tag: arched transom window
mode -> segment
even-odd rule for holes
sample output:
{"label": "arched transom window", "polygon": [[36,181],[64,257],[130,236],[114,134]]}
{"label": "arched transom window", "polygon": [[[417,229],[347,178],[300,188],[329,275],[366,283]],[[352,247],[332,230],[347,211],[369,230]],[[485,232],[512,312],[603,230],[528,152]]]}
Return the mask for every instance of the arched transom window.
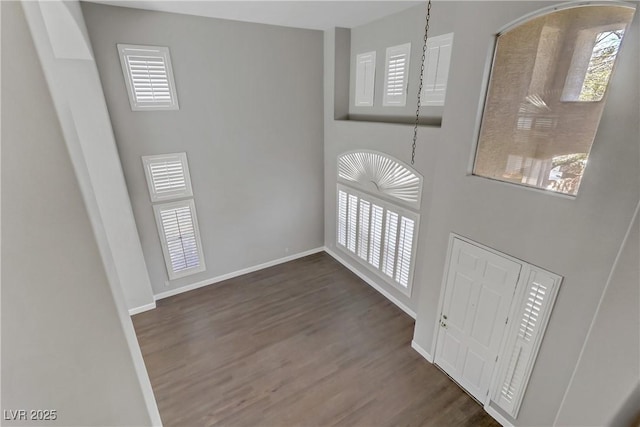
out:
{"label": "arched transom window", "polygon": [[419,220],[418,210],[420,206],[423,179],[420,175],[396,159],[381,153],[370,151],[355,151],[342,154],[338,158],[337,211],[337,246],[407,295],[411,293]]}

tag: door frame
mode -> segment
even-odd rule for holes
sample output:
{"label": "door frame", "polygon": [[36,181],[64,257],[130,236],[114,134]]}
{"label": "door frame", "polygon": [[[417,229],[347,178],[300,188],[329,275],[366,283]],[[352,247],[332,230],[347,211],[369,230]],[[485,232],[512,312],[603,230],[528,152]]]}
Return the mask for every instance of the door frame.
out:
{"label": "door frame", "polygon": [[[434,323],[434,327],[433,338],[431,346],[431,353],[433,356],[433,364],[439,367],[436,363],[436,349],[440,331],[440,324],[449,272],[449,266],[452,255],[454,238],[477,247],[521,265],[520,275],[516,284],[516,288],[508,311],[508,322],[501,338],[498,354],[503,355],[512,327],[515,316],[515,312],[522,298],[525,287],[526,281],[530,273],[530,264],[492,248],[477,242],[459,234],[452,232],[449,234],[448,245],[438,304],[437,316]],[[495,388],[498,375],[500,370],[499,366],[501,358],[493,362],[493,370],[487,395],[480,402],[486,411],[490,406],[489,405]],[[461,388],[468,393],[467,389]]]}

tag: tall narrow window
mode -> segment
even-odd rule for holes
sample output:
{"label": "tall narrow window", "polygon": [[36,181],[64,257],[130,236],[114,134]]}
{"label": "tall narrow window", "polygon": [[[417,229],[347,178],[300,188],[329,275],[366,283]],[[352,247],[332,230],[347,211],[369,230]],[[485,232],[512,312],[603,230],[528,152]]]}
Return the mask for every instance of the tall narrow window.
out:
{"label": "tall narrow window", "polygon": [[170,280],[205,270],[205,267],[197,222],[194,201],[190,199],[185,201],[154,205],[154,211],[162,244],[163,252]]}
{"label": "tall narrow window", "polygon": [[612,5],[580,5],[554,11],[526,21],[502,33],[498,37],[479,138],[473,173],[484,177],[571,195],[577,194],[606,100],[606,96],[625,31],[632,19],[635,8],[612,3]]}
{"label": "tall narrow window", "polygon": [[[419,215],[395,203],[408,204],[417,210],[422,189],[422,178],[406,166],[395,160],[380,153],[364,151],[357,151],[341,155],[338,160],[338,179],[348,185],[338,184],[337,193],[336,236],[337,246],[350,255],[359,263],[378,274],[382,279],[407,295],[411,295],[412,279],[416,257],[416,244],[419,220]],[[368,190],[359,192],[355,187]]]}
{"label": "tall narrow window", "polygon": [[356,56],[356,69],[355,100],[355,105],[363,107],[374,106],[375,69],[376,63],[376,51],[370,51],[372,52],[363,53]]}
{"label": "tall narrow window", "polygon": [[155,204],[153,208],[169,279],[172,280],[205,270],[205,266],[196,215],[190,176],[186,153],[174,153],[157,155],[143,156],[142,161],[147,181],[151,202],[163,202],[190,197],[190,199],[175,202]]}
{"label": "tall narrow window", "polygon": [[421,106],[435,106],[444,105],[450,63],[452,51],[453,33],[449,33],[440,36],[430,37],[427,41],[424,64],[424,78],[423,89],[421,95]]}

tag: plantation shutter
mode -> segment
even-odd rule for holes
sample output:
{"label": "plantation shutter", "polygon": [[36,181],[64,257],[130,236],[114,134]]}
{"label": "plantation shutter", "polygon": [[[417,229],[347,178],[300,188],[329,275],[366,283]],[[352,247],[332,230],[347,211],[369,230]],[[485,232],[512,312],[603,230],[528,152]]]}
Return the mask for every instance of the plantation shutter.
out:
{"label": "plantation shutter", "polygon": [[383,207],[373,204],[371,219],[371,244],[369,256],[369,263],[376,268],[380,268],[380,259],[382,244]]}
{"label": "plantation shutter", "polygon": [[356,58],[356,73],[355,96],[355,106],[374,106],[374,100],[375,75],[376,55],[376,51],[359,54]]}
{"label": "plantation shutter", "polygon": [[205,269],[195,211],[195,206],[193,200],[155,205],[154,210],[156,217],[169,278],[174,279]]}
{"label": "plantation shutter", "polygon": [[453,32],[436,37],[432,37],[427,40],[427,48],[424,65],[425,73],[423,88],[421,95],[421,105],[430,105],[435,106],[444,105],[450,63],[452,50]]}
{"label": "plantation shutter", "polygon": [[123,44],[117,44],[119,52],[125,80],[129,95],[131,109],[135,111],[154,109],[176,110],[179,108],[175,89],[175,85],[168,48],[164,47],[129,45]]}
{"label": "plantation shutter", "polygon": [[360,199],[359,224],[358,254],[358,256],[362,259],[366,261],[368,256],[369,236],[369,228],[370,204],[368,201]]}
{"label": "plantation shutter", "polygon": [[338,231],[338,243],[341,245],[346,246],[347,215],[347,194],[343,191],[339,191],[338,196],[338,206],[337,225]]}
{"label": "plantation shutter", "polygon": [[516,323],[511,331],[512,336],[504,353],[506,357],[500,384],[496,391],[494,398],[497,404],[515,418],[518,412],[542,339],[558,290],[561,278],[553,274],[532,266],[526,284],[524,296],[517,312]]}
{"label": "plantation shutter", "polygon": [[189,171],[186,153],[176,153],[174,154],[147,156],[142,157],[151,200],[153,202],[184,197],[188,197],[193,195],[192,191]]}
{"label": "plantation shutter", "polygon": [[398,247],[397,265],[395,279],[398,283],[407,288],[409,281],[413,247],[414,221],[402,216],[400,224],[400,233]]}
{"label": "plantation shutter", "polygon": [[357,213],[358,197],[349,193],[348,205],[347,230],[347,247],[351,252],[355,252],[356,248],[357,228]]}
{"label": "plantation shutter", "polygon": [[410,53],[411,43],[400,45],[387,48],[386,52],[385,67],[386,68],[383,98],[383,106],[405,106],[406,102]]}

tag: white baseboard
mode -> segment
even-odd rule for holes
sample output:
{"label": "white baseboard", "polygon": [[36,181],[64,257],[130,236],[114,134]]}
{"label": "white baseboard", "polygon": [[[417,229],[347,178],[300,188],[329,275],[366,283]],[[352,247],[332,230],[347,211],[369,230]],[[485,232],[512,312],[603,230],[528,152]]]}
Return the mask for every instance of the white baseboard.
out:
{"label": "white baseboard", "polygon": [[417,344],[415,340],[412,340],[411,345],[412,348],[422,356],[429,362],[434,364],[434,360],[433,356],[418,344]]}
{"label": "white baseboard", "polygon": [[504,427],[514,427],[512,423],[511,423],[503,416],[497,411],[487,403],[484,407],[485,411],[501,425]]}
{"label": "white baseboard", "polygon": [[335,259],[369,285],[375,289],[389,300],[414,319],[416,318],[416,313],[374,281],[365,275],[338,254],[326,247],[322,249]]}
{"label": "white baseboard", "polygon": [[130,316],[154,309],[156,308],[156,304],[155,301],[152,303],[148,304],[130,309],[129,310],[129,314]]}
{"label": "white baseboard", "polygon": [[196,289],[253,272],[270,267],[297,259],[320,252],[325,251],[324,247],[317,248],[295,254],[289,256],[264,263],[233,272],[225,274],[174,289],[170,290],[154,295],[155,301],[170,297],[178,294]]}

